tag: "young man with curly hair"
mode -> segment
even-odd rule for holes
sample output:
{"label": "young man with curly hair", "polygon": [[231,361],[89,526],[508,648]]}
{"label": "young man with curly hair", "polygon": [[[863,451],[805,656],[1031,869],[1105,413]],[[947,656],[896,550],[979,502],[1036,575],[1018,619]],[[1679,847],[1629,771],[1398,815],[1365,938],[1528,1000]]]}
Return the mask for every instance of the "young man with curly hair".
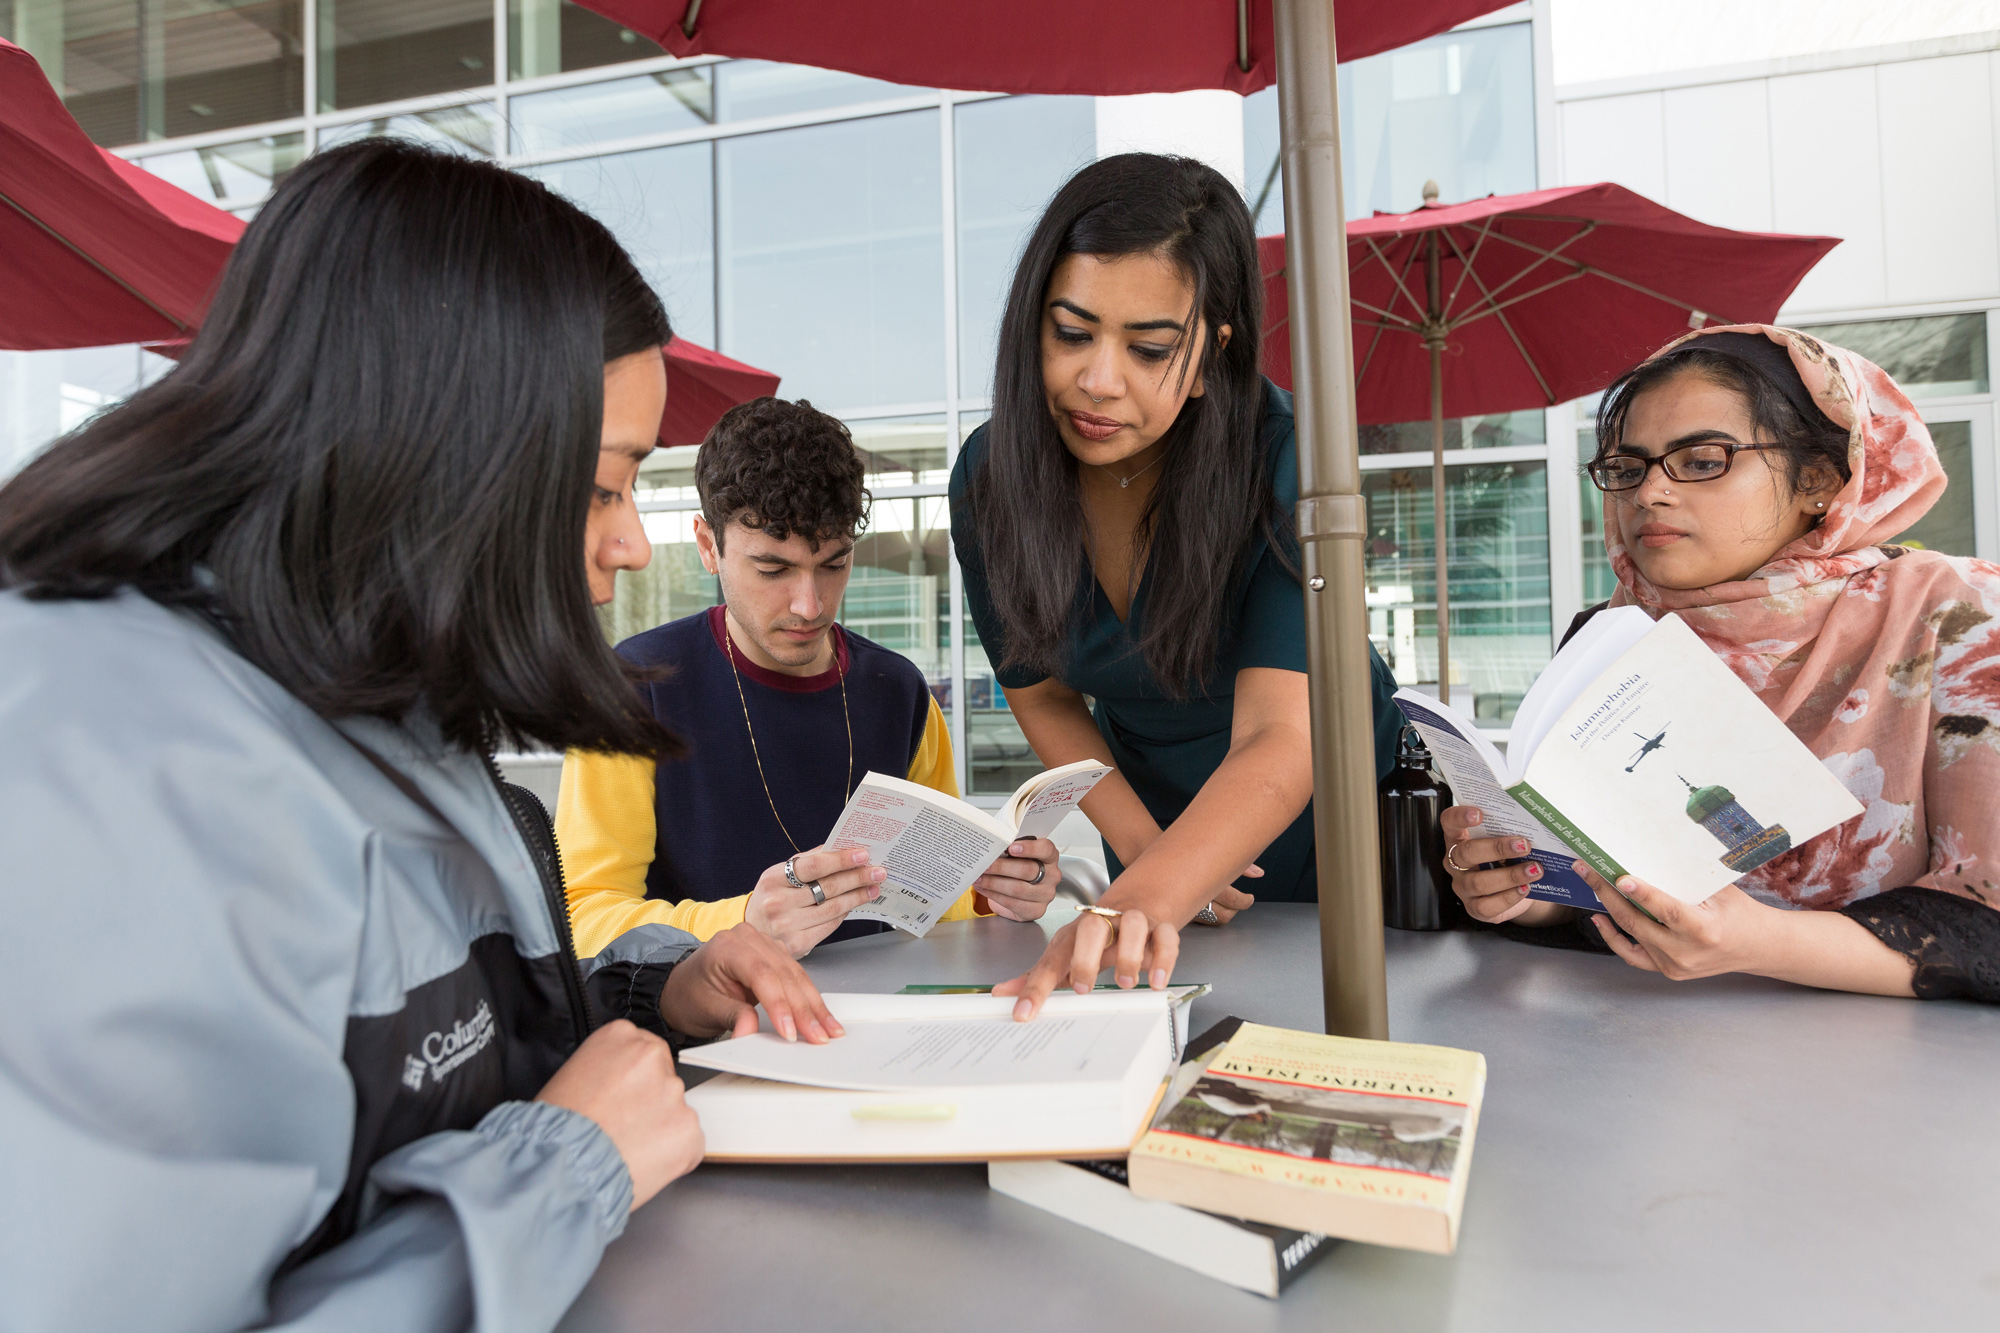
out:
{"label": "young man with curly hair", "polygon": [[[699,450],[695,472],[703,512],[694,525],[702,565],[719,579],[723,605],[634,636],[619,646],[620,655],[650,671],[643,689],[656,716],[691,743],[688,757],[663,763],[575,751],[566,758],[556,819],[577,949],[583,957],[641,922],[663,922],[704,938],[746,920],[800,957],[821,941],[884,931],[888,925],[845,918],[880,894],[877,870],[847,892],[820,895],[776,871],[822,844],[856,785],[872,769],[958,795],[949,732],[920,671],[907,659],[835,623],[869,501],[862,458],[844,424],[805,403],[763,398],[730,410]],[[1041,838],[1013,844],[942,919],[993,912],[1019,921],[1039,918],[1061,877],[1054,844]]]}

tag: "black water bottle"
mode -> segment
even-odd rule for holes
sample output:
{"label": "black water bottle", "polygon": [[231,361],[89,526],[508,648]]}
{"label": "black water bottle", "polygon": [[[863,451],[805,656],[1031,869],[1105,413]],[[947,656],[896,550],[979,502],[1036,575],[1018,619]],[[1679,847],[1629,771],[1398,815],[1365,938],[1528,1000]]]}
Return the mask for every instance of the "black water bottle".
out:
{"label": "black water bottle", "polygon": [[1384,924],[1399,929],[1433,931],[1445,929],[1455,899],[1443,861],[1445,847],[1439,816],[1452,802],[1450,790],[1430,773],[1430,754],[1413,728],[1404,728],[1395,769],[1380,782],[1378,798]]}

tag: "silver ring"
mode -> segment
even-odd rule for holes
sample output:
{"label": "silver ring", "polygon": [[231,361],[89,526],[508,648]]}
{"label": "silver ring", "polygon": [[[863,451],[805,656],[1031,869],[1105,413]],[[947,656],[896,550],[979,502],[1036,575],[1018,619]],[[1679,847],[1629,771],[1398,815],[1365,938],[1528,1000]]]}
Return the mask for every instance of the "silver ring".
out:
{"label": "silver ring", "polygon": [[1212,905],[1205,905],[1195,915],[1192,919],[1193,923],[1209,926],[1220,926],[1222,923],[1214,911]]}
{"label": "silver ring", "polygon": [[795,856],[787,859],[782,868],[786,879],[792,887],[803,889],[808,886],[795,875],[794,863],[797,858]]}
{"label": "silver ring", "polygon": [[1043,882],[1047,869],[1047,863],[1038,863],[1039,866],[1037,874],[1032,880],[1027,882],[1031,885],[1038,885]]}
{"label": "silver ring", "polygon": [[824,905],[827,900],[820,882],[814,881],[804,887],[810,891],[815,906]]}

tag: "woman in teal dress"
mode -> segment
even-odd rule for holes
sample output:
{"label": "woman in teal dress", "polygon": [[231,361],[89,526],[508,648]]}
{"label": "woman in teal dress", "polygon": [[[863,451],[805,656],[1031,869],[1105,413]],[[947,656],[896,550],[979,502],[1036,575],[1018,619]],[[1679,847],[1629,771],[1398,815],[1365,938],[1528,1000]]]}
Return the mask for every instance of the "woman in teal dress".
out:
{"label": "woman in teal dress", "polygon": [[[1262,283],[1250,217],[1239,193],[1215,170],[1187,159],[1128,153],[1087,166],[1059,191],[1025,246],[1000,330],[993,416],[962,449],[951,481],[952,528],[970,610],[1016,719],[1045,766],[1094,757],[1117,766],[1083,804],[1102,835],[1114,882],[1099,903],[1119,916],[1084,915],[1058,933],[1036,969],[1000,989],[1021,994],[1020,1016],[1031,1014],[1058,983],[1087,988],[1110,965],[1120,985],[1167,982],[1181,927],[1193,919],[1220,925],[1253,900],[1314,901],[1316,890],[1304,605],[1291,519],[1298,493],[1292,398],[1259,373]],[[1387,667],[1373,659],[1378,772],[1391,767],[1401,724]]]}

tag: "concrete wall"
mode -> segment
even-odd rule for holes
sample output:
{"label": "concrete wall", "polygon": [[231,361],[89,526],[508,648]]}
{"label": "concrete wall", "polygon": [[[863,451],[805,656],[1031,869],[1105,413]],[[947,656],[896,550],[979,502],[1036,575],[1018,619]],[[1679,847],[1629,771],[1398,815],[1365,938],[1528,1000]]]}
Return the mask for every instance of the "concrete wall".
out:
{"label": "concrete wall", "polygon": [[1831,234],[1844,240],[1800,286],[1786,314],[1987,303],[2000,299],[2000,201],[1996,201],[1996,119],[2000,119],[2000,32],[1951,39],[1556,89],[1559,183],[1614,180],[1702,220],[1741,229]]}

